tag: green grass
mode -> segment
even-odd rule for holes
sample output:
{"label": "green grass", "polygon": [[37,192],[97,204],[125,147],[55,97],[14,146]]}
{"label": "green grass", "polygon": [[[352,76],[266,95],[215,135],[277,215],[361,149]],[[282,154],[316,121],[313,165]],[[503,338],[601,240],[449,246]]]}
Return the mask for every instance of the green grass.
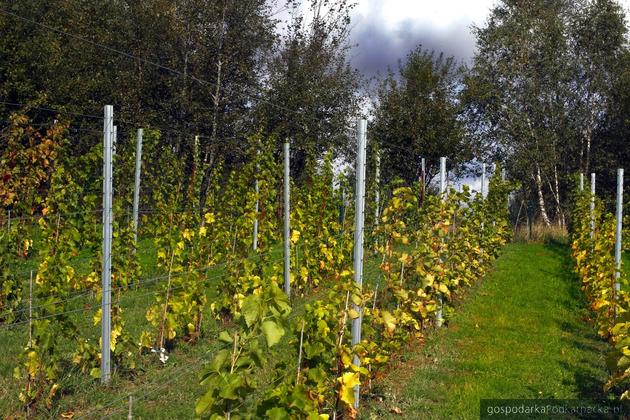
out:
{"label": "green grass", "polygon": [[598,338],[588,318],[577,280],[571,273],[568,247],[562,245],[510,244],[497,261],[494,270],[468,293],[454,313],[448,327],[429,334],[423,346],[412,345],[387,375],[372,387],[373,399],[364,403],[361,416],[365,418],[401,417],[393,413],[400,409],[404,418],[466,419],[479,417],[480,398],[544,398],[565,399],[605,397],[602,390],[607,374],[604,360],[608,344]]}

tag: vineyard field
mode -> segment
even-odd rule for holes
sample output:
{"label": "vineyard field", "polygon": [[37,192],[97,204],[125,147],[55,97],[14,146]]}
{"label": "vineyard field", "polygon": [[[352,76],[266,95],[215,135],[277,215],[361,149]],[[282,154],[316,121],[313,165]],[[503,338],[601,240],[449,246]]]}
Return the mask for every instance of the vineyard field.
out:
{"label": "vineyard field", "polygon": [[[145,354],[138,362],[137,372],[130,378],[115,376],[111,385],[104,388],[96,381],[88,379],[76,368],[70,368],[60,380],[65,392],[59,404],[41,413],[42,416],[58,418],[63,414],[73,415],[77,418],[100,418],[105,415],[110,415],[114,418],[124,418],[128,405],[128,395],[135,395],[134,415],[148,418],[193,417],[195,401],[203,395],[203,389],[198,386],[198,368],[210,358],[222,345],[216,338],[222,329],[230,330],[230,322],[223,323],[214,319],[209,310],[202,328],[205,332],[194,346],[182,345],[173,350],[166,364],[160,365],[155,354]],[[28,336],[28,327],[25,323],[20,328],[0,329],[0,336],[6,356],[0,359],[0,413],[10,413],[20,411],[18,396],[23,383],[12,376],[16,360],[23,349],[25,340]],[[149,285],[127,292],[124,298],[126,325],[132,335],[139,336],[146,327],[146,312],[153,300],[154,294],[159,292],[157,285]],[[157,251],[152,238],[140,238],[138,246],[141,269],[149,278],[157,274],[155,264]],[[84,309],[88,301],[94,309],[71,315],[77,325],[86,332],[94,331],[90,315],[97,309],[91,296],[75,301],[69,310]],[[380,279],[380,258],[371,252],[366,260],[364,280],[366,287],[373,287]],[[304,305],[324,295],[326,289],[312,290],[307,296],[298,296],[293,299],[293,313],[297,316],[304,313]],[[271,363],[285,363],[289,366],[295,365],[297,357],[293,348],[287,342],[296,338],[287,336],[279,344],[279,353],[285,358]],[[87,251],[77,255],[71,263],[79,275],[88,275],[90,268],[87,263],[96,256]],[[18,260],[13,270],[22,273],[37,269],[37,257],[25,260]],[[270,259],[278,261],[282,259],[282,245],[276,245],[270,253]],[[245,410],[256,408],[256,399],[263,391],[251,395],[247,400]],[[69,343],[60,350],[70,359],[75,349],[73,343]],[[208,279],[225,273],[220,267],[208,269]],[[209,301],[216,299],[216,283],[207,288]],[[264,384],[267,373],[263,369],[259,379]],[[38,235],[33,232],[35,251],[38,247]],[[28,291],[28,280],[24,280],[23,289]],[[251,254],[252,259],[256,260],[255,254]],[[273,385],[268,383],[267,390]]]}

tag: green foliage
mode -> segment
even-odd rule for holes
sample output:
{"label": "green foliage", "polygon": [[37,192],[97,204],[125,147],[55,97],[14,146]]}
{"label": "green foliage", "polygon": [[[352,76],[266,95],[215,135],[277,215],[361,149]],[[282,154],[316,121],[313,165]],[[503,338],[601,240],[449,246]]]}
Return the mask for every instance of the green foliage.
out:
{"label": "green foliage", "polygon": [[375,111],[375,121],[370,131],[381,153],[381,176],[386,186],[397,179],[404,179],[408,185],[419,180],[421,176],[421,157],[426,158],[427,179],[431,179],[438,171],[438,164],[440,156],[449,156],[449,164],[458,165],[471,159],[472,153],[464,135],[461,119],[456,118],[461,109],[457,99],[463,74],[463,70],[452,57],[444,57],[417,47],[409,53],[404,61],[399,64],[398,74],[390,73],[380,86],[378,105]]}
{"label": "green foliage", "polygon": [[[601,201],[589,193],[576,191],[572,216],[571,246],[575,272],[581,281],[583,291],[594,315],[594,320],[600,335],[610,341],[614,348],[607,358],[611,374],[604,390],[613,390],[623,399],[630,399],[630,364],[628,360],[630,349],[630,297],[625,289],[628,283],[626,277],[619,273],[620,278],[616,278],[617,270],[614,254],[616,235],[616,221],[613,214],[604,212]],[[615,291],[615,282],[619,282],[624,286],[620,292]],[[595,203],[594,212],[590,210],[592,199]]]}
{"label": "green foliage", "polygon": [[9,262],[13,259],[13,241],[11,241],[11,235],[6,233],[5,230],[0,233],[0,323],[8,324],[16,321],[16,315],[15,311],[19,308],[22,301],[22,292],[19,277],[12,273]]}
{"label": "green foliage", "polygon": [[[326,247],[338,231],[336,212],[328,209],[331,180],[326,161],[320,173],[312,171],[306,188],[298,193],[291,240],[294,250],[300,242],[308,252],[301,253],[294,270],[299,269],[299,281],[293,281],[294,288],[315,287],[326,290],[325,295],[307,303],[303,314],[293,322],[288,343],[300,357],[296,376],[285,362],[264,367],[271,375],[273,385],[258,403],[256,414],[261,417],[282,418],[326,418],[332,413],[343,413],[352,419],[355,415],[353,390],[356,385],[369,383],[376,373],[411,336],[421,336],[426,328],[434,323],[435,313],[441,301],[447,314],[452,296],[484,275],[489,264],[509,237],[506,195],[515,186],[501,180],[498,174],[490,181],[494,191],[487,199],[471,198],[467,190],[461,194],[451,190],[446,197],[430,196],[418,207],[417,187],[397,187],[383,212],[375,237],[382,260],[382,280],[361,290],[354,282],[347,247]],[[241,264],[239,276],[227,280],[243,285],[249,280],[249,291],[234,296],[233,314],[237,320],[244,318],[247,325],[238,325],[236,331],[222,332],[220,336],[231,343],[251,333],[248,329],[253,321],[249,298],[265,291],[266,283],[277,284],[280,270],[256,261]],[[243,394],[220,395],[217,379],[197,404],[198,414],[207,412],[215,415],[246,416],[246,411],[235,411],[234,406],[245,398]],[[214,359],[222,368],[212,368],[215,376],[232,365],[226,363],[240,353],[235,349],[221,351]],[[350,342],[348,323],[360,317],[363,323],[362,340],[353,347]],[[268,337],[267,344],[274,344],[284,333],[272,323],[268,330],[263,321],[260,334]],[[257,387],[247,378],[234,386],[245,393]],[[263,367],[249,363],[244,378]],[[360,361],[360,367],[353,365],[354,356]],[[229,381],[222,385],[230,389]]]}
{"label": "green foliage", "polygon": [[304,186],[296,191],[292,208],[291,225],[291,242],[294,278],[291,284],[294,290],[303,292],[309,288],[317,287],[323,280],[333,278],[347,266],[351,258],[352,246],[352,238],[347,234],[342,233],[342,227],[339,221],[339,209],[337,205],[338,201],[332,186],[333,181],[332,158],[332,153],[327,153],[318,173],[313,163],[306,166]]}
{"label": "green foliage", "polygon": [[73,230],[62,231],[59,224],[50,224],[41,218],[39,224],[46,238],[46,242],[41,251],[42,260],[39,265],[35,282],[36,298],[40,303],[33,313],[33,318],[40,318],[32,322],[32,338],[25,347],[21,358],[22,366],[15,368],[14,377],[25,379],[26,383],[20,394],[20,400],[27,407],[36,409],[37,404],[44,402],[50,407],[61,385],[57,382],[61,367],[62,357],[57,346],[62,338],[73,339],[77,337],[76,326],[66,313],[67,299],[77,281],[76,273],[70,262],[71,255],[76,252]]}
{"label": "green foliage", "polygon": [[204,418],[237,417],[238,407],[248,394],[257,388],[255,373],[260,371],[266,362],[268,354],[284,335],[288,327],[287,318],[291,310],[287,297],[272,278],[265,277],[255,292],[243,299],[241,307],[235,318],[237,328],[234,333],[222,332],[219,337],[220,341],[226,344],[225,348],[215,353],[212,359],[204,368],[200,377],[201,384],[205,389],[205,393],[197,402],[195,409],[196,413]]}

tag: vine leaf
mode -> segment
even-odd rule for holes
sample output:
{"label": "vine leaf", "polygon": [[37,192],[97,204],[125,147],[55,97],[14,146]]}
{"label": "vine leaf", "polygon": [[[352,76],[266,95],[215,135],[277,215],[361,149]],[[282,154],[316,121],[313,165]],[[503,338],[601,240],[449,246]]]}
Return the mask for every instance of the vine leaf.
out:
{"label": "vine leaf", "polygon": [[195,411],[197,415],[198,415],[204,412],[213,404],[214,400],[214,388],[210,388],[197,402],[195,406]]}
{"label": "vine leaf", "polygon": [[260,310],[260,299],[259,295],[251,295],[246,297],[243,301],[241,311],[242,314],[248,327],[252,326],[259,314]]}
{"label": "vine leaf", "polygon": [[354,403],[354,387],[360,384],[358,372],[345,372],[338,380],[341,386],[339,392],[339,396],[341,400],[349,406],[352,406]]}
{"label": "vine leaf", "polygon": [[266,411],[265,415],[266,415],[268,419],[273,420],[279,420],[290,419],[290,417],[287,411],[283,408],[279,407],[275,407]]}
{"label": "vine leaf", "polygon": [[282,337],[284,336],[285,332],[283,328],[275,322],[270,320],[268,320],[263,322],[261,327],[265,335],[267,341],[268,347],[271,347],[279,342]]}
{"label": "vine leaf", "polygon": [[397,321],[395,317],[389,312],[387,311],[383,311],[382,314],[383,321],[387,331],[390,335],[392,335],[396,327],[396,323]]}

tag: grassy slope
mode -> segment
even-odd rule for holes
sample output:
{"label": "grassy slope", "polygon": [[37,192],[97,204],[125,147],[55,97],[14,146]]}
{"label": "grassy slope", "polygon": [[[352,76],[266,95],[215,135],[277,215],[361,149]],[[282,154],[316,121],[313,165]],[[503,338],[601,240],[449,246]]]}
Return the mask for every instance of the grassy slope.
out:
{"label": "grassy slope", "polygon": [[382,402],[370,401],[363,410],[363,418],[394,416],[391,409],[399,408],[405,418],[478,418],[480,398],[555,398],[564,399],[602,396],[602,385],[607,376],[604,359],[607,344],[597,338],[593,328],[588,324],[578,285],[570,270],[568,248],[557,245],[511,244],[497,261],[495,270],[475,288],[454,315],[449,327],[430,335],[421,350],[403,355],[404,361],[394,368],[374,389],[374,394],[381,394]]}

